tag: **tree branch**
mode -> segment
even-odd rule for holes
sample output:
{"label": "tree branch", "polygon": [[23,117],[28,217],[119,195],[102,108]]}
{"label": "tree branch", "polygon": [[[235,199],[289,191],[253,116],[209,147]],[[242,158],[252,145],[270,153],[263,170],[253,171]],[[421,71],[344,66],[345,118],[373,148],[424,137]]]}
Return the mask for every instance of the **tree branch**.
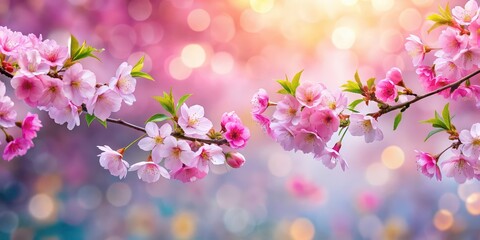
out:
{"label": "tree branch", "polygon": [[376,112],[368,114],[369,115],[373,115],[380,116],[387,113],[398,109],[407,108],[412,104],[425,98],[429,97],[442,91],[451,88],[455,88],[459,87],[462,83],[466,81],[472,77],[480,73],[480,69],[466,76],[459,80],[450,84],[444,86],[426,94],[419,96],[418,96],[411,100],[397,105],[389,106],[385,108],[383,108]]}
{"label": "tree branch", "polygon": [[13,78],[13,74],[12,74],[4,69],[3,67],[0,67],[0,73],[8,77],[9,78]]}

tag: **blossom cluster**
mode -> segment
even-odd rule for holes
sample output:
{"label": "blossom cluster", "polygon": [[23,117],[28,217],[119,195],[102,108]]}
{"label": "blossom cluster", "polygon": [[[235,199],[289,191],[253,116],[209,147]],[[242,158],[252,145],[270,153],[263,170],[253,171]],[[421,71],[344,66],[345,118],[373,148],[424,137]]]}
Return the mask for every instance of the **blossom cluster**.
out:
{"label": "blossom cluster", "polygon": [[[263,89],[259,89],[252,99],[252,103],[253,107],[252,112],[254,120],[261,125],[268,135],[280,144],[287,151],[293,150],[305,153],[313,153],[315,159],[320,160],[327,168],[333,169],[339,162],[343,170],[349,167],[339,153],[342,144],[339,142],[332,147],[327,147],[327,143],[332,139],[332,135],[339,130],[343,115],[341,115],[342,111],[347,107],[347,99],[344,93],[340,92],[336,93],[332,93],[321,83],[307,81],[298,84],[297,89],[289,89],[289,94],[284,94],[283,99],[276,103],[270,103],[268,93]],[[264,113],[269,106],[275,106],[275,110],[271,118],[267,117]],[[299,75],[295,77],[298,79]]]}
{"label": "blossom cluster", "polygon": [[[442,25],[446,27],[439,34],[437,46],[433,47],[428,45],[415,35],[410,35],[405,44],[405,48],[412,58],[413,65],[416,67],[416,72],[425,90],[432,91],[452,83],[472,72],[478,70],[480,66],[480,37],[479,32],[480,28],[479,7],[475,0],[471,0],[466,3],[464,7],[457,6],[450,10],[448,7],[439,14],[435,14],[430,18],[437,23],[441,19],[443,23],[435,24],[434,27]],[[477,107],[480,107],[480,85],[474,84],[470,81],[463,84],[454,90],[447,89],[438,93],[446,98],[457,100],[462,98],[475,100]],[[426,54],[431,54],[433,57],[433,62],[426,62]]]}
{"label": "blossom cluster", "polygon": [[[243,124],[239,117],[233,112],[225,113],[221,120],[221,130],[216,132],[211,121],[204,116],[204,108],[199,105],[188,106],[184,103],[181,107],[181,113],[173,127],[168,123],[164,123],[160,127],[154,122],[148,122],[145,128],[146,136],[138,141],[138,147],[143,150],[149,152],[147,160],[130,165],[122,158],[126,147],[116,151],[107,146],[98,146],[103,152],[99,155],[101,166],[109,170],[112,175],[122,178],[126,176],[127,171],[137,171],[138,178],[150,183],[158,181],[160,177],[177,179],[183,182],[192,182],[204,178],[209,172],[210,164],[217,165],[227,164],[233,168],[239,168],[245,163],[245,157],[237,151],[226,152],[215,139],[224,139],[230,148],[239,149],[244,147],[250,136],[250,132]],[[159,164],[163,162],[163,166]]]}

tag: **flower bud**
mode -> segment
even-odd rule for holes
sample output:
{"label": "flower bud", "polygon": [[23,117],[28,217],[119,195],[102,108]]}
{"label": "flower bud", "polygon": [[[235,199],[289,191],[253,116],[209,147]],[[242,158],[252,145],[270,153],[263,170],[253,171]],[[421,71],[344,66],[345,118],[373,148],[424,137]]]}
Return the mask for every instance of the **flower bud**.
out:
{"label": "flower bud", "polygon": [[245,158],[241,153],[237,152],[230,152],[226,154],[226,161],[229,166],[233,168],[240,168],[245,162]]}
{"label": "flower bud", "polygon": [[401,70],[399,68],[393,67],[387,72],[386,77],[386,78],[390,80],[396,85],[400,85],[402,84],[399,84],[403,82],[403,78]]}

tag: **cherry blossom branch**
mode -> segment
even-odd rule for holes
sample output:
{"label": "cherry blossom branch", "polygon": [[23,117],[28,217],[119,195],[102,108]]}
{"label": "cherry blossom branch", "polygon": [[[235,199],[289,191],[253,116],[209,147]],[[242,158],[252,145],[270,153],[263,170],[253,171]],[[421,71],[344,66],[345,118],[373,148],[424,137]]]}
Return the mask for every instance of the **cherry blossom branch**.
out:
{"label": "cherry blossom branch", "polygon": [[0,73],[8,77],[9,78],[13,78],[13,76],[10,72],[6,71],[3,67],[0,67]]}
{"label": "cherry blossom branch", "polygon": [[450,84],[444,86],[426,94],[419,96],[418,96],[411,100],[397,105],[391,106],[386,105],[388,106],[382,108],[378,111],[373,113],[367,114],[373,116],[377,116],[377,117],[392,111],[399,109],[406,109],[412,104],[425,98],[429,97],[442,91],[451,88],[455,88],[472,77],[480,73],[480,69],[466,76],[459,80]]}
{"label": "cherry blossom branch", "polygon": [[[175,133],[175,132],[171,134],[171,135],[177,138],[191,141],[195,142],[199,142],[209,144],[224,145],[228,144],[227,140],[222,138],[223,139],[203,139],[191,137],[186,136],[180,133]],[[141,132],[146,133],[146,132],[145,128],[136,125],[125,121],[121,119],[119,119],[107,118],[106,121],[112,123],[118,124],[123,126],[128,127]]]}

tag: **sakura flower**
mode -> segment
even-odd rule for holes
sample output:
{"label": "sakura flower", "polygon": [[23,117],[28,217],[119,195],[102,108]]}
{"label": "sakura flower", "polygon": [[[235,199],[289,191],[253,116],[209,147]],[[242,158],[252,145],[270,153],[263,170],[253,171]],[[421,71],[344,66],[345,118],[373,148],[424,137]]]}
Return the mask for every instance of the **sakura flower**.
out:
{"label": "sakura flower", "polygon": [[316,152],[314,153],[320,154],[323,150],[325,146],[325,142],[314,132],[308,131],[304,129],[301,129],[295,136],[295,148],[302,151],[302,152],[307,153]]}
{"label": "sakura flower", "polygon": [[36,137],[38,132],[42,126],[41,122],[39,119],[37,114],[33,114],[29,112],[28,112],[22,123],[21,127],[22,129],[22,137],[26,139],[30,140]]}
{"label": "sakura flower", "polygon": [[480,56],[480,48],[476,48],[471,47],[473,48],[462,49],[453,59],[455,64],[461,68],[465,70],[471,70],[474,66],[478,67],[479,66]]}
{"label": "sakura flower", "polygon": [[110,116],[112,112],[116,112],[120,110],[121,106],[122,99],[120,95],[111,89],[107,86],[103,86],[98,88],[94,96],[87,105],[88,113],[93,114],[98,118],[103,121],[104,121]]}
{"label": "sakura flower", "polygon": [[275,113],[274,111],[273,118],[281,122],[288,123],[292,123],[293,125],[297,125],[300,121],[301,106],[298,100],[294,97],[290,95],[285,95],[285,96],[282,100],[277,103]]}
{"label": "sakura flower", "polygon": [[309,129],[311,129],[326,142],[330,140],[332,134],[338,130],[340,124],[340,120],[337,114],[333,110],[329,109],[323,109],[319,110],[315,110],[309,117],[309,125],[305,126]]}
{"label": "sakura flower", "polygon": [[25,155],[28,150],[29,149],[34,146],[33,142],[30,140],[23,138],[16,138],[18,139],[11,140],[7,145],[4,150],[3,157],[3,159],[9,161],[13,159],[14,157],[21,156]]}
{"label": "sakura flower", "polygon": [[384,79],[379,81],[376,85],[375,96],[380,100],[384,102],[391,103],[395,102],[395,99],[398,97],[398,93],[396,88],[394,82],[388,79]]}
{"label": "sakura flower", "polygon": [[224,163],[225,163],[225,156],[223,152],[222,148],[216,145],[211,145],[207,144],[202,146],[195,152],[194,159],[192,166],[195,166],[198,170],[207,174],[209,171],[209,164],[210,162],[215,165],[220,165]]}
{"label": "sakura flower", "polygon": [[225,125],[226,130],[224,136],[225,138],[228,142],[230,146],[231,147],[235,149],[242,148],[246,145],[247,142],[250,137],[250,132],[248,128],[247,128],[242,124],[238,122],[230,122]]}
{"label": "sakura flower", "polygon": [[320,104],[321,100],[321,94],[322,92],[325,88],[322,84],[318,83],[308,82],[304,82],[297,87],[295,95],[300,104],[306,107],[311,108],[315,107]]}
{"label": "sakura flower", "polygon": [[386,78],[393,82],[396,85],[398,85],[402,83],[403,82],[403,78],[402,73],[400,69],[396,67],[392,67],[386,74]]}
{"label": "sakura flower", "polygon": [[332,169],[339,163],[343,171],[344,171],[348,168],[348,164],[346,162],[341,156],[339,153],[341,146],[341,142],[340,144],[339,142],[335,144],[333,148],[331,148],[325,147],[323,152],[319,155],[315,155],[315,158],[321,161],[327,168]]}
{"label": "sakura flower", "polygon": [[379,141],[383,140],[383,135],[382,131],[378,127],[378,123],[373,117],[369,116],[365,116],[361,114],[350,114],[350,124],[349,131],[352,136],[364,136],[366,143],[369,143],[375,141]]}
{"label": "sakura flower", "polygon": [[180,181],[184,183],[197,181],[198,180],[204,178],[207,174],[194,167],[193,167],[184,166],[179,169],[173,172],[172,177],[172,178]]}
{"label": "sakura flower", "polygon": [[226,112],[222,115],[221,122],[221,126],[223,131],[225,131],[225,125],[228,123],[232,122],[236,122],[241,123],[241,119],[238,116],[234,111],[230,111],[232,112]]}
{"label": "sakura flower", "polygon": [[12,78],[11,83],[12,87],[15,89],[15,93],[16,97],[23,100],[32,107],[36,107],[38,101],[42,95],[44,88],[43,84],[42,79],[37,76],[31,78],[26,76],[21,75],[17,75]]}
{"label": "sakura flower", "polygon": [[71,130],[76,126],[80,126],[80,120],[79,115],[82,110],[78,107],[70,102],[66,102],[63,106],[57,107],[52,107],[48,109],[48,113],[50,118],[54,120],[57,124],[61,125],[65,123],[67,123],[67,127],[70,131]]}
{"label": "sakura flower", "polygon": [[109,146],[105,145],[106,146],[97,146],[103,153],[99,154],[100,160],[99,159],[100,164],[104,169],[108,169],[111,175],[116,176],[117,176],[121,179],[125,177],[126,177],[127,172],[127,168],[129,167],[128,161],[127,163],[123,158],[123,154],[124,150],[123,148],[116,151],[112,150]]}
{"label": "sakura flower", "polygon": [[[461,78],[464,74],[465,70],[459,67],[456,62],[455,62],[451,59],[447,58],[439,57],[434,61],[435,66],[435,70],[439,76],[442,76],[446,78],[454,81]],[[430,90],[434,90],[435,87],[429,87]]]}
{"label": "sakura flower", "polygon": [[36,75],[41,75],[46,74],[50,71],[50,66],[44,62],[43,62],[39,52],[37,50],[31,49],[21,53],[19,58],[18,63],[20,67],[19,73],[20,73],[28,77],[32,77]]}
{"label": "sakura flower", "polygon": [[462,151],[465,156],[468,157],[472,158],[477,159],[480,157],[480,123],[477,123],[473,124],[470,130],[462,130],[460,133],[459,138],[462,143]]}
{"label": "sakura flower", "polygon": [[415,66],[419,66],[423,61],[425,57],[426,51],[427,53],[427,48],[422,42],[419,37],[414,35],[410,35],[407,39],[407,41],[405,44],[405,48],[408,53],[412,58],[413,65]]}
{"label": "sakura flower", "polygon": [[152,151],[152,157],[155,162],[160,162],[161,158],[159,152],[160,148],[164,147],[163,143],[166,138],[171,135],[172,131],[172,127],[167,123],[163,124],[159,130],[157,124],[153,122],[146,123],[145,129],[148,137],[142,138],[138,143],[139,148],[145,151]]}
{"label": "sakura flower", "polygon": [[478,18],[476,19],[478,20],[472,22],[468,27],[469,33],[470,31],[469,41],[470,45],[474,47],[479,47],[480,45],[480,24]]}
{"label": "sakura flower", "polygon": [[226,161],[229,166],[233,168],[240,168],[245,162],[245,158],[241,153],[237,152],[230,152],[226,154]]}
{"label": "sakura flower", "polygon": [[330,109],[334,111],[337,114],[342,112],[347,106],[348,100],[344,92],[340,91],[339,91],[334,94],[329,91],[329,90],[325,89],[322,93],[321,99],[321,103],[320,105]]}
{"label": "sakura flower", "polygon": [[46,75],[41,75],[40,77],[42,80],[44,87],[42,94],[38,100],[38,105],[48,107],[64,107],[67,102],[68,104],[68,100],[65,96],[63,89],[63,83],[60,79],[54,78],[52,78]]}
{"label": "sakura flower", "polygon": [[144,162],[140,162],[132,165],[129,169],[129,171],[137,171],[138,178],[141,179],[146,182],[149,183],[157,182],[160,178],[160,176],[161,176],[167,179],[170,179],[170,175],[166,169],[156,163],[152,161],[146,161]]}
{"label": "sakura flower", "polygon": [[184,130],[185,134],[190,135],[206,135],[213,126],[211,121],[204,117],[204,109],[201,105],[196,105],[189,107],[184,103],[181,107],[181,115],[178,120],[179,126]]}
{"label": "sakura flower", "polygon": [[62,66],[68,56],[68,48],[64,46],[59,46],[56,41],[48,39],[40,43],[38,48],[41,56],[44,60],[46,64],[53,67],[56,66]]}
{"label": "sakura flower", "polygon": [[270,123],[271,123],[270,119],[260,114],[254,114],[253,116],[253,120],[262,127],[263,131],[267,133],[269,136],[273,137],[273,135],[272,131],[270,127]]}
{"label": "sakura flower", "polygon": [[159,149],[158,153],[160,158],[165,158],[165,167],[171,171],[171,172],[175,172],[180,169],[184,165],[188,166],[192,166],[194,162],[194,153],[187,142],[183,140],[178,140],[173,137],[169,136],[164,139],[164,147]]}
{"label": "sakura flower", "polygon": [[125,62],[123,62],[119,67],[116,72],[116,76],[112,78],[109,83],[110,88],[117,92],[122,97],[126,104],[131,105],[137,100],[133,94],[135,90],[136,84],[136,79],[131,76],[132,66]]}
{"label": "sakura flower", "polygon": [[3,29],[2,33],[0,36],[0,52],[5,55],[10,56],[16,57],[18,55],[18,51],[23,44],[25,43],[25,39],[21,32],[14,32],[8,29],[4,28]]}
{"label": "sakura flower", "polygon": [[6,128],[15,126],[15,121],[17,114],[17,113],[14,109],[14,104],[10,97],[6,96],[2,96],[1,98],[0,96],[0,126]]}
{"label": "sakura flower", "polygon": [[438,42],[441,48],[446,55],[446,56],[451,57],[455,56],[461,50],[466,48],[468,43],[468,36],[464,35],[460,35],[456,29],[452,28],[446,28],[446,29],[442,31],[439,37]]}
{"label": "sakura flower", "polygon": [[445,176],[449,177],[453,177],[457,183],[463,183],[467,180],[472,179],[475,175],[475,164],[476,160],[469,158],[462,154],[457,150],[451,150],[456,155],[447,160],[442,162],[441,167],[442,165],[442,170],[445,174]]}
{"label": "sakura flower", "polygon": [[435,88],[435,73],[432,68],[433,67],[425,66],[419,66],[416,70],[416,72],[424,88],[425,89],[429,91],[434,90]]}
{"label": "sakura flower", "polygon": [[479,13],[478,10],[479,8],[477,3],[476,0],[471,0],[466,3],[464,8],[457,6],[452,9],[452,14],[457,22],[462,25],[467,25],[474,21],[478,18]]}
{"label": "sakura flower", "polygon": [[294,132],[285,124],[276,122],[272,122],[270,126],[272,131],[273,138],[287,151],[293,150],[295,147],[295,137]]}
{"label": "sakura flower", "polygon": [[251,102],[253,106],[252,109],[252,113],[255,114],[260,114],[264,112],[268,107],[269,101],[269,97],[267,93],[264,89],[263,90],[262,88],[257,91],[252,98]]}
{"label": "sakura flower", "polygon": [[440,169],[438,165],[438,158],[435,157],[428,153],[427,153],[420,151],[414,151],[417,153],[416,158],[417,168],[426,176],[430,178],[431,178],[435,175],[437,180],[440,181],[442,180],[442,177]]}
{"label": "sakura flower", "polygon": [[70,99],[75,105],[80,105],[87,102],[87,100],[92,98],[95,94],[95,90],[96,78],[94,73],[88,70],[84,70],[80,63],[76,63],[70,67],[66,70],[63,76],[63,83],[64,81],[63,89],[66,97]]}

